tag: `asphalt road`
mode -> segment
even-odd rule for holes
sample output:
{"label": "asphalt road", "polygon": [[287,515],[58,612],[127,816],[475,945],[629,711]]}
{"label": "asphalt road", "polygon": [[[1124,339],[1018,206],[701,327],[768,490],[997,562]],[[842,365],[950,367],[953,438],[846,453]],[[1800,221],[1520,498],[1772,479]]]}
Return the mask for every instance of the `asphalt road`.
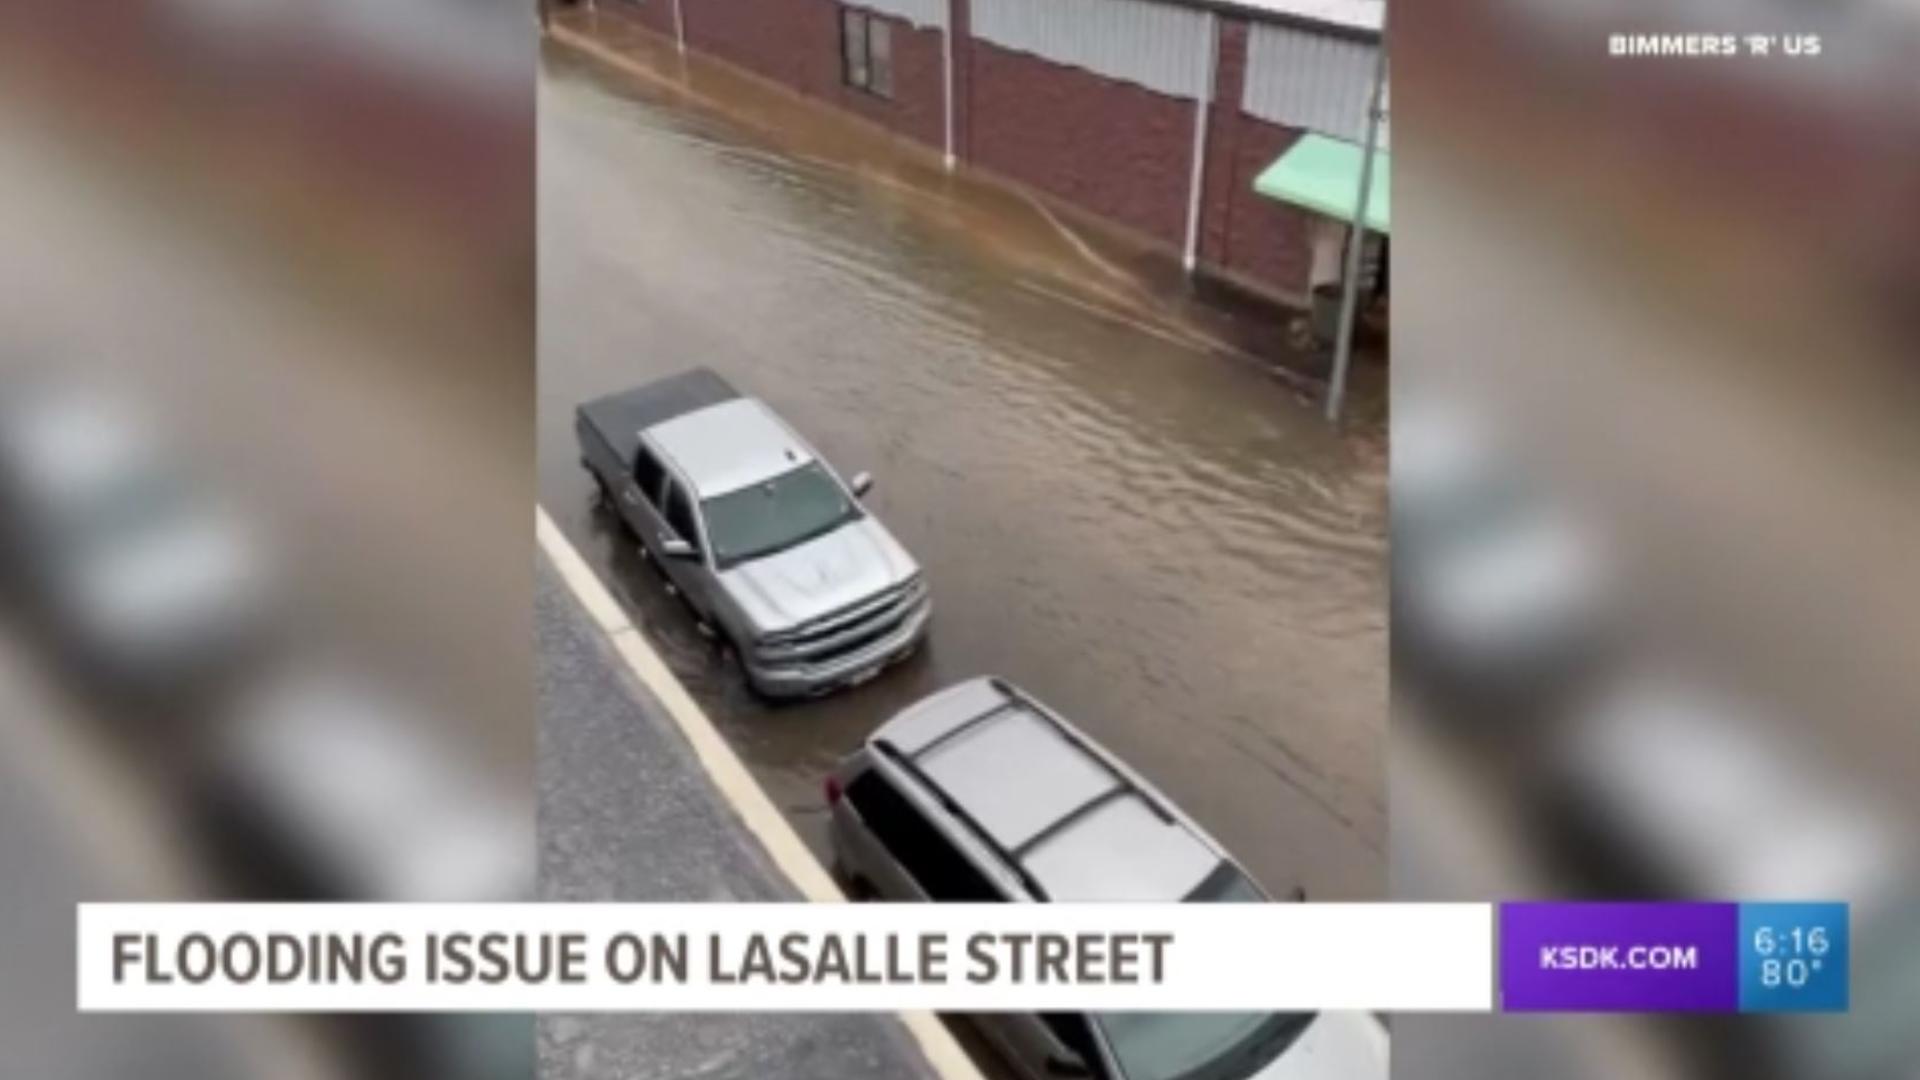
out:
{"label": "asphalt road", "polygon": [[[542,724],[539,745],[539,840],[542,899],[557,901],[769,901],[798,899],[711,783],[664,710],[629,673],[543,558],[536,581],[537,689]],[[538,1041],[541,1080],[606,1077],[720,1080],[902,1080],[933,1075],[900,1023],[888,1016],[827,1014],[603,1014],[540,1017]]]}
{"label": "asphalt road", "polygon": [[[1028,687],[1128,759],[1220,837],[1277,894],[1301,884],[1317,899],[1384,896],[1386,679],[1384,450],[1376,432],[1335,430],[1261,366],[1215,349],[1148,299],[1116,297],[1112,268],[1092,264],[1031,206],[955,178],[927,180],[922,163],[888,139],[787,99],[769,105],[693,64],[697,98],[685,99],[549,42],[540,93],[540,499],[812,844],[824,836],[819,776],[891,711],[958,679],[996,672]],[[697,364],[711,366],[778,409],[847,474],[870,468],[879,482],[868,503],[925,566],[936,606],[930,648],[865,687],[801,706],[771,708],[751,698],[611,519],[592,510],[570,423],[576,403]]]}

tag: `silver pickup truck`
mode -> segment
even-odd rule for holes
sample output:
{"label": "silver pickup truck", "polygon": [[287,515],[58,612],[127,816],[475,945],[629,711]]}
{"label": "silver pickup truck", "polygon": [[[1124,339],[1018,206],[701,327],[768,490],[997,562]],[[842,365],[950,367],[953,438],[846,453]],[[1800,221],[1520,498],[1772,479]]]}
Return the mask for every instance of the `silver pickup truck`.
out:
{"label": "silver pickup truck", "polygon": [[696,369],[584,404],[577,409],[576,428],[584,465],[599,484],[601,496],[638,536],[643,553],[655,562],[700,620],[703,631],[720,634],[736,653],[751,687],[769,697],[811,696],[864,681],[912,652],[924,638],[932,611],[927,588],[916,561],[858,501],[872,483],[863,473],[844,483],[824,459],[762,402],[741,395],[716,373]]}

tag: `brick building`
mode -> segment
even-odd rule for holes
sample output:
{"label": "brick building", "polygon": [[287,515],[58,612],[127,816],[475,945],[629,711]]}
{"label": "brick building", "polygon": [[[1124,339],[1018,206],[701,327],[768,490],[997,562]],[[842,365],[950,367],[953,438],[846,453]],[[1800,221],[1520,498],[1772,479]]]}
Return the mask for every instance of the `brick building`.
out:
{"label": "brick building", "polygon": [[1255,193],[1253,180],[1308,132],[1354,144],[1362,140],[1385,0],[753,0],[607,0],[633,10],[656,31],[816,98],[828,101],[944,153],[948,161],[978,167],[1065,200],[1145,236],[1191,266],[1293,299],[1337,272],[1341,225],[1312,211]]}

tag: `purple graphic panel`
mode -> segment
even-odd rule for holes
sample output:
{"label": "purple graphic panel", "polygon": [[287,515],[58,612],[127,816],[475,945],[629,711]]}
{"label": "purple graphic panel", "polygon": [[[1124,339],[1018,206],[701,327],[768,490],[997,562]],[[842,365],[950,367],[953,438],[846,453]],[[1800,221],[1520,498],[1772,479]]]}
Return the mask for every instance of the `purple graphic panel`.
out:
{"label": "purple graphic panel", "polygon": [[1739,1007],[1739,907],[1731,903],[1574,903],[1520,902],[1500,905],[1500,990],[1502,1011],[1619,1012],[1737,1012]]}

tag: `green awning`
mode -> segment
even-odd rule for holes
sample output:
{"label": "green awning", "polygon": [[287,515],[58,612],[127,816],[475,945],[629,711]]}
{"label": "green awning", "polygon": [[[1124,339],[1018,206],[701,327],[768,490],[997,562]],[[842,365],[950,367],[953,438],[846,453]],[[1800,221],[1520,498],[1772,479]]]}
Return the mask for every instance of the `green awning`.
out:
{"label": "green awning", "polygon": [[[1363,149],[1356,144],[1307,132],[1255,179],[1254,190],[1271,198],[1291,203],[1342,221],[1351,221],[1358,196]],[[1390,233],[1390,153],[1376,149],[1366,219],[1367,228],[1383,233]]]}

